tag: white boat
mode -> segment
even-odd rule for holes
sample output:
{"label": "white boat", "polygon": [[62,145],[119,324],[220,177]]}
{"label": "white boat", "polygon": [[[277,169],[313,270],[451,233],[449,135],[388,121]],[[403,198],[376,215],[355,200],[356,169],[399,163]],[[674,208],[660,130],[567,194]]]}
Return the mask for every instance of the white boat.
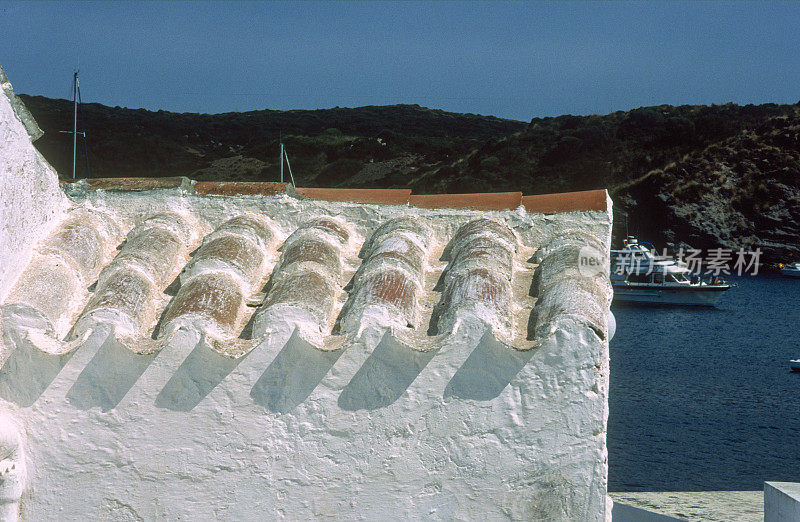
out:
{"label": "white boat", "polygon": [[782,275],[788,277],[796,277],[800,278],[800,263],[795,263],[791,264],[779,264],[779,268]]}
{"label": "white boat", "polygon": [[790,360],[789,362],[791,371],[796,372],[800,372],[800,359],[796,360]]}
{"label": "white boat", "polygon": [[650,243],[640,242],[633,236],[629,236],[624,243],[624,248],[620,250],[612,250],[611,269],[611,281],[614,293],[614,302],[625,302],[693,306],[714,306],[725,291],[730,289],[731,285],[718,278],[712,277],[704,278],[692,273],[685,263],[666,256],[658,256]]}

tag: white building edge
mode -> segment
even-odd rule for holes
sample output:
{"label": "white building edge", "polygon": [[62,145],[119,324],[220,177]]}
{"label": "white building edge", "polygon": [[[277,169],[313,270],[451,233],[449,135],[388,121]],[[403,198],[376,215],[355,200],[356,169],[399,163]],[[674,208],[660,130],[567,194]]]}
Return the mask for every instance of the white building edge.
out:
{"label": "white building edge", "polygon": [[[611,520],[611,504],[607,496],[608,343],[610,199],[582,208],[583,195],[531,197],[494,210],[442,209],[438,197],[394,200],[399,191],[376,191],[378,201],[331,201],[327,191],[236,190],[225,184],[203,189],[187,180],[172,185],[136,180],[64,185],[30,142],[35,128],[0,71],[0,306],[2,317],[0,387],[0,512],[3,520],[146,519],[430,519]],[[604,262],[597,273],[584,273],[577,257],[589,245]],[[244,221],[223,225],[230,218],[244,215]]]}

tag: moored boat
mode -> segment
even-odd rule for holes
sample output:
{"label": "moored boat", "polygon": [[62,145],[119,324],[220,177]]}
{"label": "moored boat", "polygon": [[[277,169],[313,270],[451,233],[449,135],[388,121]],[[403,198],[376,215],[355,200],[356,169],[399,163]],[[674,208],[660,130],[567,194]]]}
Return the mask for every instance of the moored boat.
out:
{"label": "moored boat", "polygon": [[725,291],[730,289],[731,285],[719,278],[713,277],[704,278],[691,272],[686,263],[667,256],[658,256],[651,244],[637,241],[636,237],[630,236],[625,241],[624,248],[620,250],[612,250],[611,269],[612,267],[611,281],[614,292],[614,303],[624,302],[692,306],[714,306]]}
{"label": "moored boat", "polygon": [[779,264],[779,268],[782,275],[788,277],[795,277],[800,278],[800,263],[795,263],[791,264]]}

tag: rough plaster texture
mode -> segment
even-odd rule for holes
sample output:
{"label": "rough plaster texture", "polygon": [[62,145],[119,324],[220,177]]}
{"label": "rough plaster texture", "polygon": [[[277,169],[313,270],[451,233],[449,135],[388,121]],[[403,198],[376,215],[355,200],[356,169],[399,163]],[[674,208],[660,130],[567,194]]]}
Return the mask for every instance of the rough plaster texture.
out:
{"label": "rough plaster texture", "polygon": [[615,492],[608,494],[613,500],[613,522],[652,522],[666,520],[678,520],[698,522],[759,522],[765,520],[765,494],[761,491],[690,491],[686,492]]}
{"label": "rough plaster texture", "polygon": [[26,490],[28,485],[27,459],[25,451],[25,435],[24,428],[16,417],[4,407],[0,414],[0,520],[7,521],[17,520],[19,513],[19,500]]}
{"label": "rough plaster texture", "polygon": [[15,96],[8,80],[0,68],[0,85],[2,89],[0,96],[0,301],[3,300],[23,268],[27,265],[33,248],[39,239],[46,235],[58,220],[68,205],[68,201],[58,186],[57,174],[32,144],[31,137],[38,138],[42,133],[19,99]]}
{"label": "rough plaster texture", "polygon": [[[606,497],[607,458],[605,441],[608,383],[608,343],[601,328],[574,315],[559,316],[557,326],[535,346],[520,351],[496,340],[487,322],[462,319],[457,333],[434,334],[433,349],[409,349],[375,320],[350,343],[320,350],[299,337],[291,321],[272,321],[268,332],[242,357],[230,358],[191,334],[154,353],[136,354],[105,333],[64,356],[44,354],[20,338],[0,374],[0,392],[25,428],[30,480],[21,502],[23,519],[144,519],[281,517],[285,518],[607,520],[611,516]],[[287,197],[198,197],[176,190],[123,193],[71,189],[74,204],[111,214],[125,232],[157,212],[172,211],[195,216],[204,235],[232,216],[251,211],[271,218],[279,243],[315,215],[330,215],[352,227],[352,237],[343,254],[343,282],[353,277],[361,263],[358,247],[389,219],[414,213],[432,229],[425,279],[417,307],[418,323],[427,325],[441,292],[433,289],[449,261],[440,259],[446,246],[462,226],[480,216],[509,225],[518,242],[512,279],[513,337],[526,337],[535,299],[528,295],[536,266],[527,260],[561,231],[580,229],[608,247],[610,229],[608,213],[589,212],[539,215],[518,211],[479,212],[303,201]],[[336,298],[336,315],[349,295],[343,290]]]}
{"label": "rough plaster texture", "polygon": [[787,522],[800,520],[800,483],[778,482],[765,482],[764,491],[764,522]]}
{"label": "rough plaster texture", "polygon": [[1,66],[0,68],[0,86],[11,104],[13,110],[16,117],[24,126],[31,140],[35,141],[45,134],[38,125],[30,112],[21,100],[13,93],[13,89]]}

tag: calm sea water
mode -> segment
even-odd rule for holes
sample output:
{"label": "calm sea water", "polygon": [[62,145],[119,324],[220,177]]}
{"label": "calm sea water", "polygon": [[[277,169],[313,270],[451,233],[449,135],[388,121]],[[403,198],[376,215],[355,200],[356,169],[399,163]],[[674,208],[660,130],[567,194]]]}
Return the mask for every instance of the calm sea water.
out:
{"label": "calm sea water", "polygon": [[726,292],[716,309],[612,307],[617,321],[616,334],[611,342],[610,413],[608,431],[609,491],[762,490],[764,481],[800,481],[800,374],[789,372],[788,359],[800,358],[800,279],[765,276],[732,278],[739,286]]}

